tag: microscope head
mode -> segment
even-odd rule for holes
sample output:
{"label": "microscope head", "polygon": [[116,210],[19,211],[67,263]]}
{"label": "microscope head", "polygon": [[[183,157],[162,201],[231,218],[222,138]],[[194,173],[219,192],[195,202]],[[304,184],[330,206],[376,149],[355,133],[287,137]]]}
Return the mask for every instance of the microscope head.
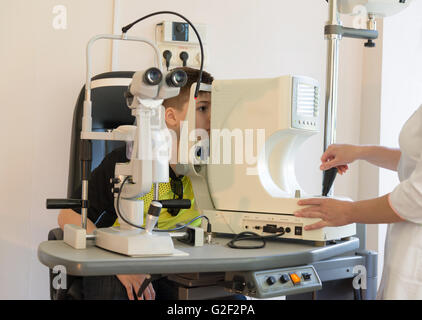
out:
{"label": "microscope head", "polygon": [[180,88],[184,86],[187,82],[187,74],[182,70],[178,70],[170,71],[164,74],[157,68],[153,67],[148,69],[145,71],[137,71],[133,76],[132,81],[125,96],[126,97],[128,106],[132,109],[139,105],[139,100],[162,100],[172,98],[180,94]]}

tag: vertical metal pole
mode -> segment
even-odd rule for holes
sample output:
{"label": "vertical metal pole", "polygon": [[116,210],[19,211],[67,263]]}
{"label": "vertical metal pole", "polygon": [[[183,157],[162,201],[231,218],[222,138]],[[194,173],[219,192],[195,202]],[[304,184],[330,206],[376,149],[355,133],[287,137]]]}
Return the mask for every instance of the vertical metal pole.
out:
{"label": "vertical metal pole", "polygon": [[[88,209],[86,206],[81,208],[81,224],[82,228],[87,229],[87,221]],[[82,183],[82,201],[88,201],[88,180],[83,180]]]}
{"label": "vertical metal pole", "polygon": [[154,188],[153,200],[157,200],[158,202],[159,198],[159,184],[158,182],[153,184]]}
{"label": "vertical metal pole", "polygon": [[[336,138],[337,103],[338,99],[338,78],[339,56],[339,42],[341,39],[340,35],[331,34],[326,36],[328,41],[327,60],[326,83],[325,119],[324,140],[324,152],[328,147],[329,145],[335,142]],[[333,25],[339,25],[341,24],[338,18],[337,0],[329,0],[329,19],[328,24]]]}
{"label": "vertical metal pole", "polygon": [[84,139],[80,141],[80,152],[81,170],[82,192],[82,197],[81,220],[81,224],[82,228],[87,229],[87,219],[89,203],[88,202],[88,182],[89,178],[92,159],[92,144],[91,140],[84,140]]}
{"label": "vertical metal pole", "polygon": [[[324,144],[324,153],[329,145],[334,143],[336,139],[337,102],[338,90],[338,78],[339,56],[339,43],[341,39],[341,34],[330,34],[326,34],[326,39],[328,40],[327,55],[326,85],[325,110]],[[337,168],[332,168],[323,172],[323,181],[322,196],[330,196],[333,190],[332,186],[337,173]],[[326,25],[341,25],[338,16],[337,0],[329,0],[329,20]]]}

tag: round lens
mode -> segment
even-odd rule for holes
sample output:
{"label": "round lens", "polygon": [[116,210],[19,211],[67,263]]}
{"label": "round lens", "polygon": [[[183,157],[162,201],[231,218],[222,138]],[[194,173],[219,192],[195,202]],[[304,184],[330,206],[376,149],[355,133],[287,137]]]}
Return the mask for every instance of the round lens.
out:
{"label": "round lens", "polygon": [[181,72],[176,72],[174,76],[175,82],[178,83],[182,83],[185,79],[185,74]]}
{"label": "round lens", "polygon": [[160,70],[156,68],[149,68],[145,73],[144,80],[147,84],[152,85],[156,85],[160,83],[162,78],[162,74]]}
{"label": "round lens", "polygon": [[169,86],[178,87],[183,87],[187,82],[187,75],[185,71],[181,70],[178,70],[173,72],[168,76],[167,81],[167,82]]}
{"label": "round lens", "polygon": [[156,70],[152,70],[154,71],[151,71],[148,75],[151,82],[153,82],[157,81],[158,77],[159,79],[159,74]]}

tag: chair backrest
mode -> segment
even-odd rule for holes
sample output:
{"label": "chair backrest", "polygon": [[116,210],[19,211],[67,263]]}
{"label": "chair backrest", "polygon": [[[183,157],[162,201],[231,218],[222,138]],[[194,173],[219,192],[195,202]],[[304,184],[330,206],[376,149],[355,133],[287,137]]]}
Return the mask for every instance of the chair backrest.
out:
{"label": "chair backrest", "polygon": [[[131,114],[130,109],[127,107],[124,95],[132,78],[134,72],[128,71],[119,71],[100,74],[92,78],[92,88],[91,92],[92,108],[92,131],[103,132],[114,129],[121,125],[132,125],[135,119]],[[68,198],[80,198],[80,194],[76,194],[78,189],[81,184],[81,166],[79,158],[80,154],[80,136],[82,128],[83,105],[85,94],[85,85],[81,90],[75,107],[73,119],[70,156],[68,183]],[[112,141],[92,140],[92,156],[91,171],[97,167],[108,153],[119,147],[124,145],[124,142],[118,141]]]}

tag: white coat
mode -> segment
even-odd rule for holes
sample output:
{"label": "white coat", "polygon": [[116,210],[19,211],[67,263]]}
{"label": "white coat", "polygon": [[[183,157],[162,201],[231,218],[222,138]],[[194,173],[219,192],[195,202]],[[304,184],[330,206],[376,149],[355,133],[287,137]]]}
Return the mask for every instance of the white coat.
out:
{"label": "white coat", "polygon": [[422,105],[408,120],[403,127],[399,139],[400,149],[402,153],[397,169],[400,183],[389,195],[389,203],[396,214],[407,221],[389,224],[385,245],[384,267],[377,299],[422,299]]}

